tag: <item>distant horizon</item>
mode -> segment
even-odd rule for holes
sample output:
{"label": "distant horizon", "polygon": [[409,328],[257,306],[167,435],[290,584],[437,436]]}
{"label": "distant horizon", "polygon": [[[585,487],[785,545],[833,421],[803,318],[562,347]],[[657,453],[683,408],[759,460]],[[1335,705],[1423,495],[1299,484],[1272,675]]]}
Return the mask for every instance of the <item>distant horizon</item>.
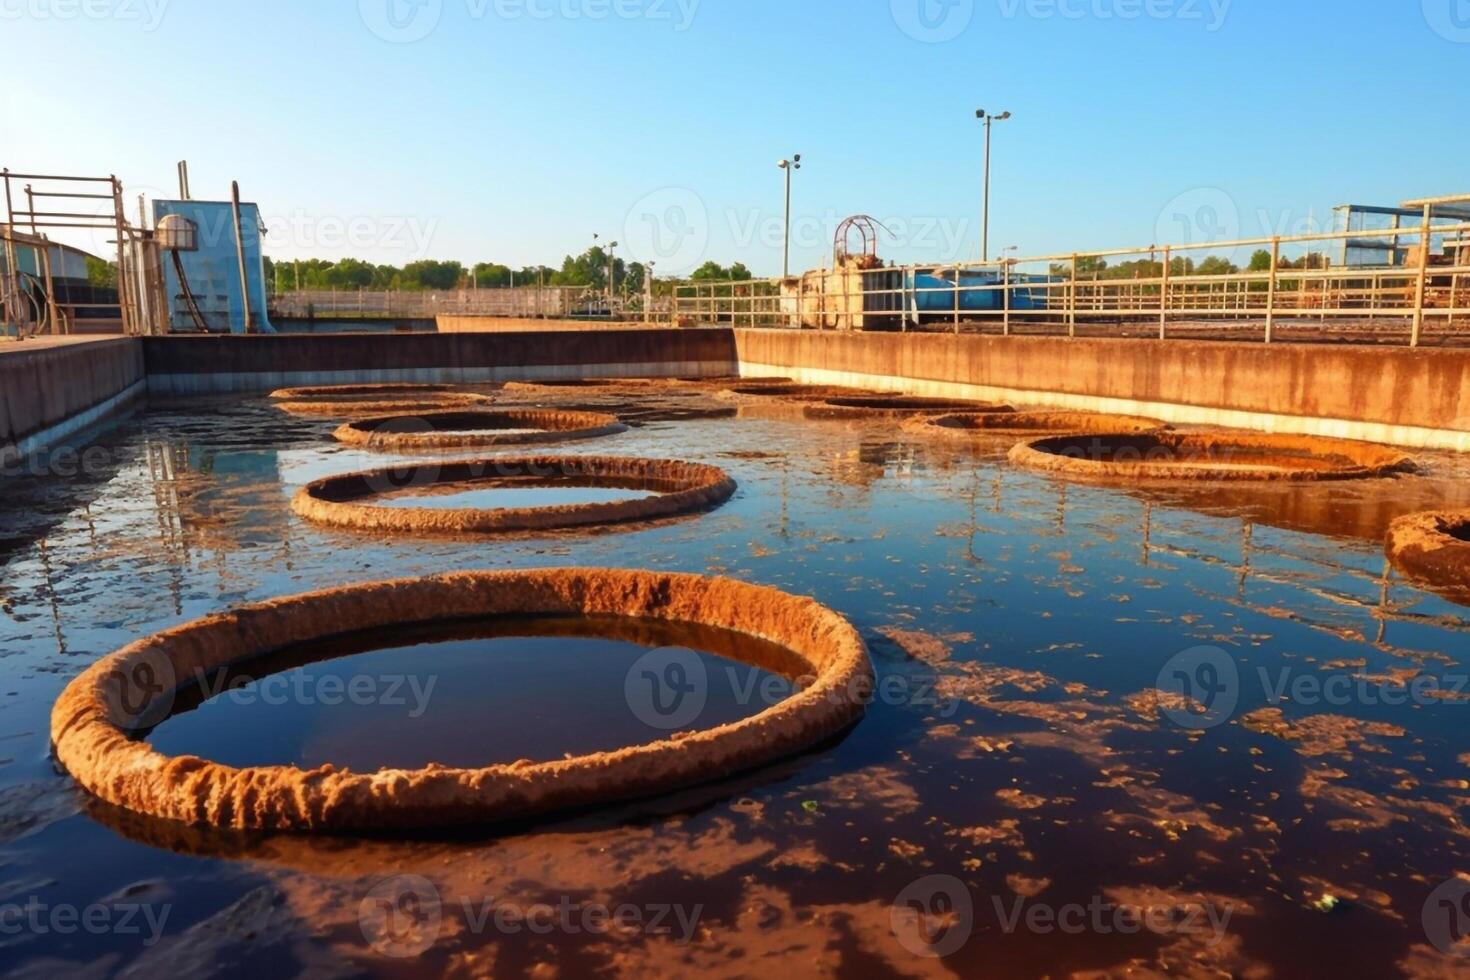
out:
{"label": "distant horizon", "polygon": [[[763,0],[737,5],[706,0],[368,0],[331,6],[266,2],[208,6],[177,0],[98,0],[95,17],[33,2],[4,11],[12,76],[0,105],[0,164],[20,171],[119,175],[131,217],[138,196],[175,198],[174,162],[189,159],[193,197],[220,200],[233,179],[261,210],[272,260],[351,258],[397,266],[424,259],[556,268],[600,240],[628,262],[654,261],[659,278],[687,274],[703,262],[742,263],[760,278],[781,273],[783,183],[777,159],[804,154],[793,188],[793,271],[830,263],[833,231],[848,214],[870,213],[887,227],[878,255],[899,264],[979,261],[984,132],[975,108],[1014,113],[993,129],[990,259],[1012,245],[1023,256],[1332,231],[1336,204],[1382,204],[1456,191],[1470,135],[1459,125],[1456,85],[1470,39],[1446,0],[1397,8],[1356,0],[1319,12],[1238,0],[900,0],[854,9],[830,2],[793,7]],[[1363,38],[1373,38],[1372,63],[1410,65],[1425,82],[1410,99],[1375,73],[1354,71]],[[253,82],[221,96],[210,81],[220,57],[248,58]],[[103,236],[54,234],[55,240],[108,256]]]}

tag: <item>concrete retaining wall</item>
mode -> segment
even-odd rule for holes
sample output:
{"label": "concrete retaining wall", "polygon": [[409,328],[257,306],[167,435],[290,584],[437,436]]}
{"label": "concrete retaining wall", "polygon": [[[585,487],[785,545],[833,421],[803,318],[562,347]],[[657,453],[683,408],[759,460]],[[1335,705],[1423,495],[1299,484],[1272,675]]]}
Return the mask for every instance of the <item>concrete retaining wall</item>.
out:
{"label": "concrete retaining wall", "polygon": [[927,334],[847,333],[744,329],[736,331],[742,373],[794,376],[797,380],[941,396],[1013,401],[1032,405],[1146,415],[1181,424],[1211,424],[1271,431],[1333,436],[1419,447],[1470,450],[1470,351],[1354,346],[1016,337]]}
{"label": "concrete retaining wall", "polygon": [[0,453],[32,452],[123,409],[144,391],[165,395],[260,392],[286,386],[370,382],[476,382],[612,376],[785,375],[809,382],[1077,409],[1148,415],[1181,424],[1208,424],[1359,439],[1417,447],[1470,450],[1470,350],[1414,350],[1386,347],[1050,338],[710,329],[637,328],[618,330],[544,330],[515,333],[283,335],[38,341],[0,347]]}
{"label": "concrete retaining wall", "polygon": [[9,460],[16,456],[38,451],[127,407],[145,393],[143,349],[139,340],[127,338],[89,340],[67,338],[62,341],[35,340],[0,347],[0,459]]}
{"label": "concrete retaining wall", "polygon": [[280,387],[356,383],[429,382],[457,383],[618,376],[638,377],[705,376],[733,373],[736,369],[734,337],[732,331],[648,328],[611,331],[541,331],[516,333],[286,335],[260,336],[175,336],[143,339],[150,393],[169,395],[267,391]]}

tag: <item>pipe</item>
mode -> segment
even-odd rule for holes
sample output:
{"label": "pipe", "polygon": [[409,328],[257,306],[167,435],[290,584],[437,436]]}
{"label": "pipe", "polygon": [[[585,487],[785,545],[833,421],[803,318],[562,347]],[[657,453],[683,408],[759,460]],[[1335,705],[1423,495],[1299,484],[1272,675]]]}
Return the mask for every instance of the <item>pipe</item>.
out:
{"label": "pipe", "polygon": [[253,332],[252,314],[251,314],[245,250],[243,238],[243,229],[238,181],[232,181],[231,190],[231,201],[237,249],[237,254],[242,294],[242,306],[244,318],[244,331],[247,335]]}

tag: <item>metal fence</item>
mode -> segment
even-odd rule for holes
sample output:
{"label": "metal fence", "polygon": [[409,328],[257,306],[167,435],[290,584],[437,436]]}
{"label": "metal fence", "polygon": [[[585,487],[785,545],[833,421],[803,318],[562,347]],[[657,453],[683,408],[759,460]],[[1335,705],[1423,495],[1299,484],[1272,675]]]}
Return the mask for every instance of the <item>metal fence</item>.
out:
{"label": "metal fence", "polygon": [[[885,266],[860,256],[793,278],[728,282],[684,281],[675,285],[672,318],[676,323],[848,330],[933,330],[1078,336],[1181,336],[1263,340],[1368,339],[1411,344],[1470,341],[1470,222],[1445,219],[1446,212],[1462,215],[1470,194],[1405,202],[1423,216],[1414,226],[1037,256],[969,264]],[[1382,256],[1382,264],[1351,263],[1350,256],[1366,252]]]}
{"label": "metal fence", "polygon": [[308,290],[279,293],[269,298],[270,313],[283,317],[339,316],[432,318],[440,314],[483,315],[514,317],[551,317],[589,315],[605,312],[606,301],[603,296],[585,287],[517,287],[500,289],[461,289],[444,291]]}

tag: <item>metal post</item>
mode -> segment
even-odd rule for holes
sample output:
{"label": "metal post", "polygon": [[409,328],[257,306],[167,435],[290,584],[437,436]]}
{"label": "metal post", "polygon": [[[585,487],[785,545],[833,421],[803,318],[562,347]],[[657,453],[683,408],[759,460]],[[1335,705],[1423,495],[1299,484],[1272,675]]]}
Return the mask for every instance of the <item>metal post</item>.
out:
{"label": "metal post", "polygon": [[244,320],[244,331],[247,335],[253,332],[253,325],[250,302],[241,210],[241,205],[238,181],[232,181],[231,190],[231,201],[241,287],[242,291],[242,309]]}
{"label": "metal post", "polygon": [[1265,335],[1264,339],[1266,343],[1271,343],[1273,339],[1275,316],[1275,306],[1278,287],[1278,273],[1280,257],[1280,236],[1274,236],[1272,243],[1270,270],[1270,275],[1268,287]]}
{"label": "metal post", "polygon": [[1163,260],[1161,282],[1161,289],[1159,323],[1159,339],[1166,339],[1166,324],[1169,306],[1169,296],[1171,253],[1171,246],[1165,246],[1163,250]]}
{"label": "metal post", "polygon": [[783,278],[789,278],[790,234],[791,205],[792,191],[792,166],[788,165],[783,168],[785,172],[785,196],[783,246]]}
{"label": "metal post", "polygon": [[954,333],[958,334],[960,325],[960,310],[961,306],[960,281],[961,276],[959,264],[954,267],[954,287],[953,292],[954,314],[954,322],[953,327]]}
{"label": "metal post", "polygon": [[1003,336],[1010,336],[1010,329],[1011,296],[1009,280],[1010,263],[1002,260],[1003,286]]}
{"label": "metal post", "polygon": [[[4,289],[0,289],[0,313],[14,317],[18,327],[20,322],[19,301],[19,278],[16,253],[13,237],[13,219],[12,196],[9,171],[6,167],[0,174],[4,181],[6,210],[5,243],[6,275],[7,283]],[[11,304],[15,304],[15,310],[12,315],[10,308]]]}
{"label": "metal post", "polygon": [[1426,202],[1424,206],[1420,237],[1421,251],[1416,287],[1410,346],[1415,347],[1419,346],[1423,330],[1431,234],[1433,205]]}
{"label": "metal post", "polygon": [[987,114],[985,121],[985,144],[984,183],[982,217],[982,262],[988,262],[988,218],[990,191],[991,145],[992,117]]}
{"label": "metal post", "polygon": [[1067,311],[1068,337],[1075,337],[1076,330],[1077,283],[1079,271],[1077,254],[1073,253],[1071,259],[1071,273],[1068,291],[1068,307]]}

